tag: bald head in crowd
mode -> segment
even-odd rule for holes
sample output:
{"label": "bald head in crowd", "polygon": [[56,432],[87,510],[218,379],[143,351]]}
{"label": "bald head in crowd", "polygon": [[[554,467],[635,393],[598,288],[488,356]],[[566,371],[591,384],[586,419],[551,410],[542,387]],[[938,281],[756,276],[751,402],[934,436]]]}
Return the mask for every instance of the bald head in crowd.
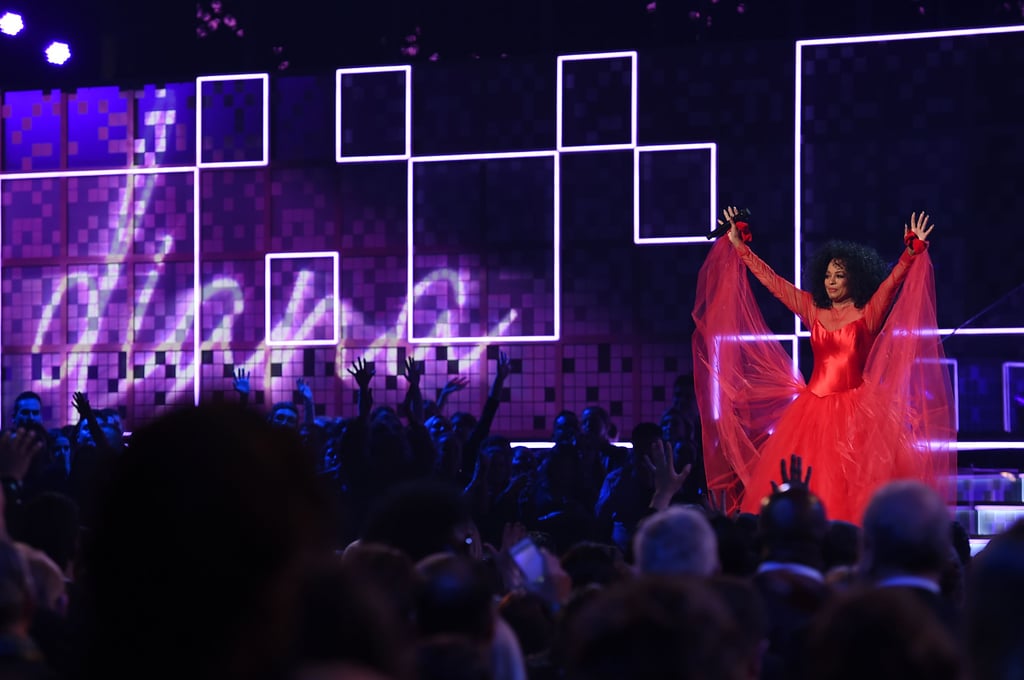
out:
{"label": "bald head in crowd", "polygon": [[673,506],[648,518],[641,525],[634,539],[633,547],[637,569],[643,574],[684,575],[710,576],[719,570],[719,561],[716,535],[704,513],[697,509],[683,506]]}

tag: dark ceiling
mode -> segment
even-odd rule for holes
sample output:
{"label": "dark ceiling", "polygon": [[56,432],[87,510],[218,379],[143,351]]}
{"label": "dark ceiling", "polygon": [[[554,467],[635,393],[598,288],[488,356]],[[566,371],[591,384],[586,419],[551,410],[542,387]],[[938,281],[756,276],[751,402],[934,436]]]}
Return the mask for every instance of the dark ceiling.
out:
{"label": "dark ceiling", "polygon": [[[742,0],[396,0],[285,2],[253,0],[0,0],[0,12],[10,8],[22,12],[29,28],[18,38],[0,37],[0,89],[29,89],[107,84],[127,84],[187,78],[200,74],[252,71],[316,72],[341,66],[409,62],[430,59],[456,60],[680,45],[699,41],[772,40],[897,31],[910,31],[1021,23],[1024,0]],[[53,36],[66,36],[74,53],[73,61],[61,70],[43,63],[43,42]]]}

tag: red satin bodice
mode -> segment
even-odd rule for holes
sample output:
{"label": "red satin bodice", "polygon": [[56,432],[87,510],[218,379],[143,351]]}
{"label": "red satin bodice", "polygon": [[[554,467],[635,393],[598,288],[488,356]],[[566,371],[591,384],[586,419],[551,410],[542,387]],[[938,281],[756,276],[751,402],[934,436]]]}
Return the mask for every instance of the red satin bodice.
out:
{"label": "red satin bodice", "polygon": [[820,320],[816,320],[811,327],[811,343],[814,359],[813,371],[807,387],[811,392],[820,397],[858,387],[863,381],[863,372],[873,340],[873,336],[868,329],[862,316],[834,330],[826,330]]}

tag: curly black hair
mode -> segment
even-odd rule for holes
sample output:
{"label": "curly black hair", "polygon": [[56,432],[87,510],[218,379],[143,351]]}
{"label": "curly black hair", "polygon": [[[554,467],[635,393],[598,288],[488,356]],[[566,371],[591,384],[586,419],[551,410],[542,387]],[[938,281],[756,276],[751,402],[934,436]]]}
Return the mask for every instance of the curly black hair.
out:
{"label": "curly black hair", "polygon": [[820,308],[831,308],[832,303],[826,292],[824,281],[828,264],[834,260],[843,263],[847,274],[847,290],[857,308],[863,308],[889,273],[891,266],[872,248],[851,242],[839,241],[829,241],[815,253],[806,272],[806,289],[812,293],[815,305]]}

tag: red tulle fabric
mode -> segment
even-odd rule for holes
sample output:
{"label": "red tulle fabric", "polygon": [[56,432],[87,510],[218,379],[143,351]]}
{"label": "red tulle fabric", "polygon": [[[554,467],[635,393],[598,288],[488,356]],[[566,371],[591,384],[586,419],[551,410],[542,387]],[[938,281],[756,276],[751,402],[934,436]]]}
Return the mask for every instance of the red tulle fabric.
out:
{"label": "red tulle fabric", "polygon": [[918,479],[935,488],[950,503],[955,487],[954,415],[950,379],[936,327],[933,269],[927,252],[912,257],[900,293],[887,316],[876,313],[880,328],[875,336],[865,315],[830,330],[820,322],[827,310],[812,308],[795,297],[797,290],[772,290],[810,326],[814,365],[810,386],[794,371],[791,358],[770,332],[753,296],[743,260],[727,239],[718,239],[699,274],[693,317],[697,325],[693,338],[695,384],[702,422],[705,465],[709,490],[726,494],[728,511],[758,512],[774,481],[781,482],[780,463],[796,452],[813,471],[811,488],[823,501],[830,518],[859,523],[873,492],[893,479]]}

